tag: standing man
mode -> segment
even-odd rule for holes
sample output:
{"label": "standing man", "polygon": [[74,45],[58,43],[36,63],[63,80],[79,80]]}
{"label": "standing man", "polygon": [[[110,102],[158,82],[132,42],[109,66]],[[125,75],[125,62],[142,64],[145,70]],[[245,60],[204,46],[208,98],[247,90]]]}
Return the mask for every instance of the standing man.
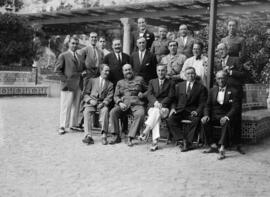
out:
{"label": "standing man", "polygon": [[[207,91],[205,87],[200,83],[195,80],[196,74],[194,67],[187,67],[185,70],[186,81],[179,83],[175,86],[175,90],[172,99],[174,101],[170,115],[171,115],[167,122],[169,127],[169,131],[175,139],[177,141],[183,138],[184,145],[180,152],[191,150],[192,146],[193,139],[200,124],[200,120],[203,114],[203,108],[207,98]],[[184,118],[192,121],[188,131],[186,130],[182,133],[180,128],[181,122]]]}
{"label": "standing man", "polygon": [[142,77],[134,75],[131,64],[125,64],[122,69],[123,70],[124,78],[117,83],[114,96],[115,107],[110,111],[110,117],[111,131],[113,138],[110,144],[120,143],[121,139],[119,135],[119,120],[122,116],[126,116],[128,114],[132,114],[134,118],[128,134],[128,146],[133,146],[132,140],[134,139],[136,134],[139,133],[142,127],[145,115],[143,95],[146,90],[146,87]]}
{"label": "standing man", "polygon": [[154,34],[148,30],[147,31],[147,26],[145,18],[138,18],[137,22],[138,24],[138,30],[136,32],[132,32],[131,37],[131,52],[132,50],[134,52],[138,50],[136,43],[138,38],[144,37],[146,41],[146,49],[149,50],[150,50],[151,47],[153,42],[154,42],[155,38]]}
{"label": "standing man", "polygon": [[223,43],[227,44],[229,49],[228,54],[233,57],[239,57],[241,62],[244,63],[245,53],[245,40],[244,38],[237,35],[238,22],[235,20],[229,20],[228,23],[228,36],[223,38],[222,37],[221,43]]}
{"label": "standing man", "polygon": [[146,42],[145,38],[142,37],[137,40],[138,51],[133,53],[131,56],[130,62],[133,67],[135,74],[141,76],[145,81],[147,84],[149,81],[150,80],[156,78],[156,69],[157,61],[156,56],[146,49]]}
{"label": "standing man", "polygon": [[194,42],[194,39],[190,36],[188,36],[188,29],[187,25],[183,24],[179,26],[179,30],[180,38],[179,36],[176,40],[178,43],[178,53],[183,54],[188,58],[192,56],[193,56],[192,50]]}
{"label": "standing man", "polygon": [[109,79],[116,87],[117,82],[122,79],[123,79],[122,66],[126,64],[130,63],[130,58],[127,54],[122,52],[122,47],[121,40],[119,38],[113,39],[112,44],[112,46],[113,52],[110,53],[104,57],[104,61],[102,61],[110,67],[110,72]]}
{"label": "standing man", "polygon": [[109,121],[109,107],[108,107],[112,100],[113,96],[113,85],[108,79],[110,69],[108,65],[102,64],[100,67],[100,76],[96,78],[89,79],[84,89],[83,95],[84,111],[83,109],[84,119],[84,124],[85,136],[82,142],[88,144],[93,144],[94,142],[92,135],[92,125],[94,121],[94,116],[95,112],[99,111],[99,121],[101,126],[102,142],[103,146],[107,144],[107,136]]}
{"label": "standing man", "polygon": [[169,41],[169,43],[168,44],[170,53],[161,59],[161,64],[165,64],[167,67],[167,73],[166,78],[175,80],[176,81],[180,80],[180,73],[182,69],[184,63],[186,59],[186,56],[182,54],[177,54],[177,51],[178,45],[177,41]]}
{"label": "standing man", "polygon": [[238,123],[237,119],[237,115],[239,112],[239,99],[237,95],[238,91],[231,87],[227,86],[227,73],[221,70],[216,73],[216,79],[218,86],[213,87],[209,92],[207,103],[204,112],[204,116],[201,120],[206,138],[207,143],[210,145],[210,149],[203,152],[206,153],[218,153],[218,149],[216,141],[214,141],[213,137],[213,126],[221,126],[221,136],[219,139],[218,143],[220,146],[218,159],[220,160],[225,158],[225,146],[231,144],[234,132]]}
{"label": "standing man", "polygon": [[169,40],[167,38],[167,31],[168,33],[167,27],[162,25],[162,26],[159,27],[159,39],[154,41],[151,47],[150,52],[156,55],[157,61],[160,62],[161,58],[168,54],[169,53],[168,44]]}
{"label": "standing man", "polygon": [[105,37],[101,36],[99,39],[99,49],[103,52],[104,56],[105,56],[110,53],[110,51],[106,49],[106,41]]}
{"label": "standing man", "polygon": [[203,43],[200,41],[194,41],[193,48],[193,56],[187,59],[184,64],[182,70],[180,74],[180,77],[186,81],[185,70],[187,67],[192,67],[194,68],[196,72],[197,80],[201,82],[205,87],[207,83],[207,64],[208,58],[202,54],[203,47]]}
{"label": "standing man", "polygon": [[238,95],[237,93],[239,104],[239,108],[238,112],[239,112],[236,117],[238,121],[236,122],[240,123],[236,125],[236,129],[235,129],[233,141],[234,145],[236,145],[237,151],[241,153],[242,154],[244,154],[244,152],[241,148],[241,132],[242,112],[242,107],[243,89],[243,85],[246,77],[241,64],[238,57],[233,57],[228,54],[229,50],[227,44],[223,43],[220,43],[217,47],[217,49],[221,59],[220,60],[218,65],[217,63],[217,70],[223,70],[227,75],[227,82],[228,86],[232,87],[238,91]]}
{"label": "standing man", "polygon": [[86,67],[86,71],[84,74],[84,87],[87,82],[88,79],[91,78],[97,77],[99,74],[99,67],[102,62],[103,58],[103,53],[96,45],[98,40],[97,37],[98,36],[96,32],[91,32],[90,35],[89,40],[90,38],[90,45],[79,50],[78,52],[82,57],[83,62],[84,62]]}
{"label": "standing man", "polygon": [[69,128],[78,126],[79,106],[80,99],[80,95],[81,91],[79,86],[81,78],[80,78],[82,71],[83,73],[84,68],[83,64],[79,61],[80,57],[77,53],[77,48],[79,43],[79,39],[74,36],[70,38],[68,44],[69,48],[68,50],[60,54],[56,63],[55,71],[60,77],[61,82],[60,105],[60,127],[58,131],[60,135],[64,134]]}
{"label": "standing man", "polygon": [[158,140],[160,136],[160,122],[162,118],[164,118],[163,119],[168,117],[170,108],[171,100],[170,100],[173,89],[173,82],[170,80],[166,78],[166,73],[167,69],[165,64],[159,64],[157,67],[156,71],[158,76],[158,78],[150,80],[148,88],[147,98],[148,100],[148,117],[145,123],[146,127],[143,132],[138,138],[144,140],[151,130],[152,130],[152,137],[153,141],[152,145],[150,149],[152,151],[156,151],[158,148]]}

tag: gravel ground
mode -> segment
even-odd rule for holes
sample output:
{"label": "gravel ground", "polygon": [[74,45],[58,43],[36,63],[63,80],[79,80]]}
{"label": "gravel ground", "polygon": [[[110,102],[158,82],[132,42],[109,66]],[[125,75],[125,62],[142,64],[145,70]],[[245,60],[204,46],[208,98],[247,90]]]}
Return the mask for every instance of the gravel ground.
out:
{"label": "gravel ground", "polygon": [[195,150],[182,154],[176,146],[161,144],[161,149],[153,153],[149,151],[150,144],[139,144],[130,148],[124,142],[120,144],[103,146],[98,135],[94,135],[95,145],[86,146],[82,143],[83,133],[68,133],[62,136],[57,135],[59,115],[59,98],[35,97],[1,97],[0,103],[0,197],[106,197],[185,197],[195,196],[210,197],[219,196],[239,197],[270,196],[270,138],[266,139],[255,145],[247,145],[243,147],[248,154],[242,155],[233,151],[227,152],[228,158],[222,161],[217,161],[217,155],[213,154],[206,155],[202,154],[202,150]]}

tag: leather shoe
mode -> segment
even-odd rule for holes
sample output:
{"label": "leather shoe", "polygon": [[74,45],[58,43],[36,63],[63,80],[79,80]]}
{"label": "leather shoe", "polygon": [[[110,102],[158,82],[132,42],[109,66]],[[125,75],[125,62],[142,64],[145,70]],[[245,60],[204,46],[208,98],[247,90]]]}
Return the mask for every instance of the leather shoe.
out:
{"label": "leather shoe", "polygon": [[237,146],[236,148],[236,152],[237,150],[240,154],[244,154],[246,153],[242,150],[241,146]]}
{"label": "leather shoe", "polygon": [[86,137],[81,141],[84,143],[88,145],[93,144],[94,144],[94,139],[93,141],[92,137],[88,136],[84,136]]}
{"label": "leather shoe", "polygon": [[133,146],[132,140],[129,136],[127,144],[130,148],[131,147]]}
{"label": "leather shoe", "polygon": [[107,137],[103,136],[102,139],[102,145],[107,145],[108,144]]}
{"label": "leather shoe", "polygon": [[220,160],[221,160],[225,159],[226,155],[225,157],[225,151],[219,151],[219,155],[217,159]]}
{"label": "leather shoe", "polygon": [[150,149],[151,152],[153,152],[157,150],[158,150],[158,144],[152,144],[151,148]]}
{"label": "leather shoe", "polygon": [[66,128],[63,127],[59,128],[58,133],[60,135],[62,135],[66,133],[65,129]]}
{"label": "leather shoe", "polygon": [[71,129],[71,130],[79,132],[84,132],[84,128],[80,126],[73,126],[69,128]]}
{"label": "leather shoe", "polygon": [[184,141],[183,145],[184,146],[180,148],[181,150],[181,152],[186,152],[190,150],[191,149],[189,144],[188,143]]}
{"label": "leather shoe", "polygon": [[208,153],[218,153],[218,149],[216,148],[211,147],[207,150],[206,150],[202,152],[207,154]]}
{"label": "leather shoe", "polygon": [[119,135],[115,135],[111,141],[108,143],[112,145],[114,144],[121,143],[121,137],[120,139]]}
{"label": "leather shoe", "polygon": [[146,136],[143,132],[142,134],[138,136],[138,139],[141,141],[146,141]]}

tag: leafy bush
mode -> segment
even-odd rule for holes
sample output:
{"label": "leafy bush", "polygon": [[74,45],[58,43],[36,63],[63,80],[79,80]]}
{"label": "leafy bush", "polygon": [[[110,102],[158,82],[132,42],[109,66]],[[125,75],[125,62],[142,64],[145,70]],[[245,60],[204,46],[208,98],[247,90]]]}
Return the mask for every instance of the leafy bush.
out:
{"label": "leafy bush", "polygon": [[13,63],[17,63],[20,62],[20,64],[31,65],[32,57],[34,56],[33,43],[32,41],[34,32],[32,28],[28,22],[24,17],[13,14],[7,13],[4,14],[0,13],[0,64],[9,65]]}
{"label": "leafy bush", "polygon": [[[252,83],[259,83],[263,82],[265,83],[267,82],[261,78],[266,77],[262,75],[262,70],[266,65],[267,62],[264,61],[264,57],[259,52],[263,45],[262,44],[266,36],[265,34],[267,30],[267,26],[266,22],[260,21],[254,23],[254,21],[250,19],[236,19],[239,23],[239,29],[238,34],[245,38],[246,46],[246,53],[244,61],[244,66],[249,78],[247,82]],[[217,46],[222,38],[227,36],[227,21],[222,21],[218,20],[216,28],[216,37],[215,42]],[[205,53],[207,53],[208,39],[209,26],[206,27],[195,33],[195,38],[201,39],[204,43],[205,47]],[[269,79],[268,82],[269,84]]]}

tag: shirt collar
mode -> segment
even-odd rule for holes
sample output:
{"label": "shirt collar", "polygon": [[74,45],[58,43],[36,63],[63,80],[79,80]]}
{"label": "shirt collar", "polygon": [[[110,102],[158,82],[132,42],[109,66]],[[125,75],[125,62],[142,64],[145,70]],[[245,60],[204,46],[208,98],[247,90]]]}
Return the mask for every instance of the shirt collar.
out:
{"label": "shirt collar", "polygon": [[227,86],[222,87],[224,88],[219,87],[219,91],[223,92],[224,91],[225,93]]}
{"label": "shirt collar", "polygon": [[75,51],[73,51],[69,49],[67,50],[73,55],[75,53],[77,52]]}

